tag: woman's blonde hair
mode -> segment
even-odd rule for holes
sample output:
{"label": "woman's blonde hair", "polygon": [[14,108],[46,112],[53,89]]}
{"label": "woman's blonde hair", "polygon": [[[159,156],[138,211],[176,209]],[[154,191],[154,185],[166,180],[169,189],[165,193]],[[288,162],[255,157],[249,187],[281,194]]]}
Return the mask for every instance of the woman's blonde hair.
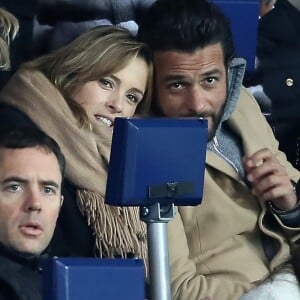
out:
{"label": "woman's blonde hair", "polygon": [[90,128],[90,123],[86,114],[82,107],[69,96],[75,88],[84,84],[90,81],[99,80],[105,76],[113,74],[123,69],[134,58],[139,57],[145,60],[149,69],[146,91],[143,99],[137,107],[137,113],[142,114],[148,111],[151,99],[152,81],[152,75],[153,69],[150,51],[146,45],[140,42],[126,29],[111,25],[104,25],[93,28],[82,34],[69,44],[47,55],[38,58],[24,65],[24,67],[40,70],[58,89],[63,95],[78,121],[80,126],[84,128]]}
{"label": "woman's blonde hair", "polygon": [[9,47],[10,41],[14,39],[19,29],[19,23],[17,19],[10,13],[4,9],[0,8],[0,69],[2,69],[6,70],[10,68],[10,64]]}

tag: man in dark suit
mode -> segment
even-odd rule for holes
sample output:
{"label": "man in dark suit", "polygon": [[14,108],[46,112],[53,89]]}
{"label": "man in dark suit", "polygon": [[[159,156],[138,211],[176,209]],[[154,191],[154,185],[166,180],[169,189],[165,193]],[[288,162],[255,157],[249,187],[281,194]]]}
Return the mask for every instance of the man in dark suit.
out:
{"label": "man in dark suit", "polygon": [[20,129],[0,131],[0,266],[0,300],[7,300],[38,300],[42,300],[40,264],[42,259],[45,255],[45,251],[52,237],[63,199],[61,195],[61,186],[65,165],[64,158],[58,146],[52,139],[35,129]]}
{"label": "man in dark suit", "polygon": [[274,9],[260,19],[259,24],[258,35],[257,56],[259,64],[258,71],[261,72],[263,89],[266,95],[271,99],[272,105],[271,115],[269,121],[280,144],[280,149],[285,152],[289,160],[296,168],[300,169],[300,120],[299,116],[300,106],[300,2],[297,0],[277,0]]}

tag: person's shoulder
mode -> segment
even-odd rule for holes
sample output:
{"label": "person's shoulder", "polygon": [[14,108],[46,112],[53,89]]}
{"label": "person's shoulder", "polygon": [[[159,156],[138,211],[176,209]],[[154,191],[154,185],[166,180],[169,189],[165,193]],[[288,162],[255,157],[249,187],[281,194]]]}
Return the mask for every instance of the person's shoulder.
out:
{"label": "person's shoulder", "polygon": [[0,266],[1,264],[0,273],[0,300],[5,300],[18,299],[18,298],[14,290],[12,282],[14,282],[15,278],[15,276],[16,268],[14,263],[1,253],[0,258]]}
{"label": "person's shoulder", "polygon": [[234,114],[236,116],[237,114],[243,116],[243,118],[255,118],[259,116],[263,116],[261,110],[257,101],[254,97],[249,91],[246,87],[242,86],[237,104]]}
{"label": "person's shoulder", "polygon": [[285,8],[280,6],[276,6],[276,7],[266,14],[259,20],[258,27],[258,33],[259,35],[271,33],[276,33],[276,29],[277,30],[281,28],[284,29],[283,23],[284,24],[289,24],[290,22],[288,15],[285,11]]}
{"label": "person's shoulder", "polygon": [[0,300],[10,300],[15,298],[12,298],[10,291],[10,287],[5,283],[7,282],[5,282],[0,279]]}
{"label": "person's shoulder", "polygon": [[28,127],[35,127],[35,126],[28,116],[18,109],[12,106],[5,104],[1,103],[0,106],[0,128],[16,127],[20,126],[21,127],[25,126]]}
{"label": "person's shoulder", "polygon": [[24,20],[28,19],[28,17],[34,17],[38,9],[39,1],[37,0],[25,0],[27,1],[21,0],[13,0],[15,1],[7,0],[1,0],[1,6],[4,7],[17,17],[19,19],[24,18]]}
{"label": "person's shoulder", "polygon": [[25,68],[27,67],[21,67],[13,76],[17,78],[22,78],[29,82],[35,81],[38,80],[47,80],[46,76],[40,71],[35,69]]}
{"label": "person's shoulder", "polygon": [[27,84],[28,83],[31,87],[36,82],[44,82],[48,81],[48,80],[44,74],[40,71],[39,70],[31,69],[25,67],[21,67],[14,73],[6,84],[2,89],[0,93],[0,96],[5,93],[6,89],[13,89],[20,90],[21,86],[25,83]]}
{"label": "person's shoulder", "polygon": [[21,67],[10,79],[6,85],[2,89],[0,93],[0,101],[5,102],[3,99],[19,99],[18,101],[22,101],[20,99],[23,98],[30,99],[27,97],[32,97],[31,101],[34,101],[34,99],[42,97],[51,99],[51,97],[54,97],[60,94],[57,89],[44,74],[44,73],[38,70],[30,68]]}
{"label": "person's shoulder", "polygon": [[251,105],[257,106],[257,102],[254,97],[249,90],[249,89],[243,86],[242,85],[240,92],[239,100],[238,101],[238,105],[249,106],[253,106]]}

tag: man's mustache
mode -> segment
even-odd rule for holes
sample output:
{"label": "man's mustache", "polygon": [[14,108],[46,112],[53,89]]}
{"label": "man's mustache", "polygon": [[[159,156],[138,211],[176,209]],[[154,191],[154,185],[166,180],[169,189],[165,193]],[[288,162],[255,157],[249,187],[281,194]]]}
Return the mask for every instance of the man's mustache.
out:
{"label": "man's mustache", "polygon": [[204,118],[205,119],[210,117],[214,118],[215,116],[215,114],[213,112],[209,111],[204,111],[204,112],[189,114],[190,115],[186,115],[186,117]]}

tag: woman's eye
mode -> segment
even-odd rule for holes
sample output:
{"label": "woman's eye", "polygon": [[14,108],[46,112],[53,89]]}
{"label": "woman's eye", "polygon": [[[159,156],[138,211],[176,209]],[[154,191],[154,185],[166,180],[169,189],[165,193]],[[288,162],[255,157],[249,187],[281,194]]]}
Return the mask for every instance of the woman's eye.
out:
{"label": "woman's eye", "polygon": [[113,88],[113,84],[110,80],[103,78],[104,79],[100,79],[100,83],[104,86],[109,88]]}
{"label": "woman's eye", "polygon": [[134,103],[138,103],[139,102],[139,98],[136,96],[132,94],[128,94],[127,97],[128,98],[130,102]]}

